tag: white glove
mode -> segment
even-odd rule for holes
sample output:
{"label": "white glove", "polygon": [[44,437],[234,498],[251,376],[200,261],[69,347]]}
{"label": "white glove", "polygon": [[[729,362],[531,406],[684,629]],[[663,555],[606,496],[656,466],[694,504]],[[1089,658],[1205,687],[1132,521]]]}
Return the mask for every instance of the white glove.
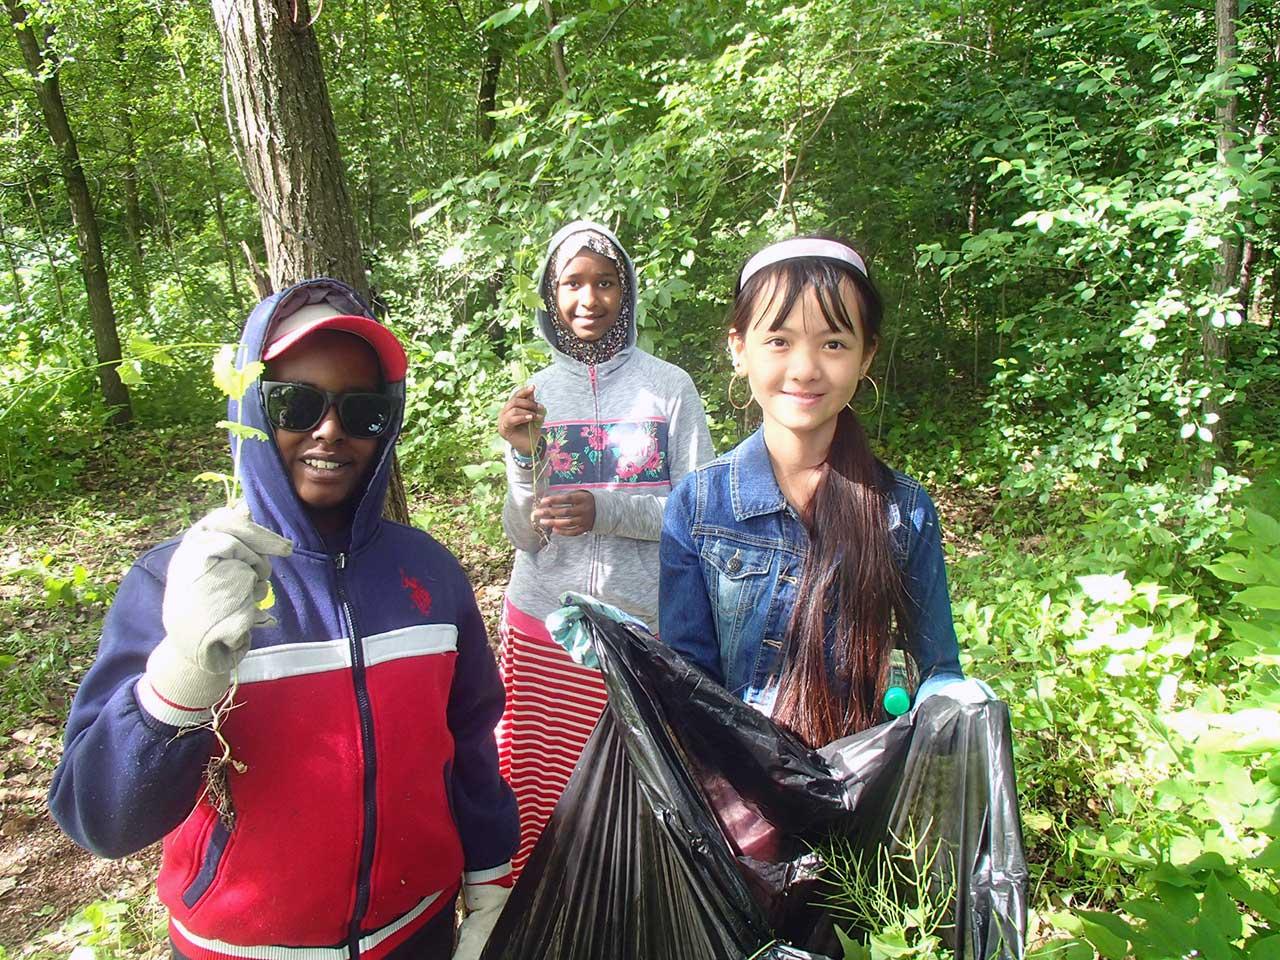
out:
{"label": "white glove", "polygon": [[250,649],[250,629],[274,624],[274,618],[256,606],[268,594],[271,556],[288,556],[292,551],[292,542],[252,521],[245,508],[221,508],[209,513],[188,530],[170,560],[162,607],[162,621],[167,634],[148,659],[144,681],[168,704],[191,710],[205,709],[216,703],[230,686],[230,673]]}
{"label": "white glove", "polygon": [[464,884],[463,893],[464,902],[468,912],[460,926],[457,946],[451,960],[478,960],[510,894],[510,888],[491,884]]}
{"label": "white glove", "polygon": [[982,680],[975,678],[967,678],[963,679],[951,676],[932,677],[922,685],[917,692],[915,703],[917,704],[935,695],[940,695],[961,703],[974,704],[998,700],[991,688]]}

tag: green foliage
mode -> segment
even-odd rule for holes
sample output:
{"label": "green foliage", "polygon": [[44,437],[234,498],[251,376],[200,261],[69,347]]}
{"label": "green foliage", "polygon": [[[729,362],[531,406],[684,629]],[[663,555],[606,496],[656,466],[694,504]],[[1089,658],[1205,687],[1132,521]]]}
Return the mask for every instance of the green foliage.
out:
{"label": "green foliage", "polygon": [[[1006,465],[1005,487],[1012,492],[1037,494],[1042,502],[1086,473],[1092,483],[1123,482],[1155,465],[1180,465],[1187,476],[1198,462],[1216,455],[1215,438],[1233,419],[1255,381],[1272,377],[1263,367],[1277,345],[1268,325],[1245,322],[1237,289],[1213,285],[1224,237],[1270,244],[1269,225],[1280,167],[1265,135],[1244,137],[1223,160],[1215,152],[1214,106],[1225,87],[1242,93],[1257,68],[1242,61],[1219,75],[1207,67],[1208,57],[1183,41],[1184,13],[1137,0],[1082,10],[1041,34],[1058,71],[1037,84],[1015,89],[983,110],[984,134],[973,138],[971,150],[988,168],[989,203],[1009,213],[948,251],[942,243],[922,245],[917,265],[950,282],[997,296],[1001,309],[996,330],[1010,340],[996,359],[987,406],[999,428],[987,448]],[[1204,353],[1206,331],[1236,341],[1231,363]]]}
{"label": "green foliage", "polygon": [[43,602],[46,607],[53,608],[62,606],[75,607],[81,604],[109,603],[115,592],[114,585],[92,582],[88,571],[82,564],[75,564],[69,575],[58,575],[51,570],[55,558],[47,555],[40,558],[35,566],[8,566],[3,571],[4,577],[33,580],[41,584],[43,591]]}
{"label": "green foliage", "polygon": [[88,947],[94,960],[129,960],[163,940],[166,924],[162,915],[142,904],[124,900],[97,900],[87,905],[72,917],[63,928],[62,934],[80,947]]}
{"label": "green foliage", "polygon": [[1081,532],[1059,527],[1042,535],[1053,540],[1053,567],[1024,554],[1015,540],[986,558],[957,565],[956,593],[978,592],[973,576],[981,576],[986,603],[969,600],[958,608],[957,624],[972,672],[987,678],[1009,704],[1018,738],[1017,757],[1029,848],[1045,882],[1106,909],[1051,914],[1051,921],[1106,956],[1168,956],[1170,930],[1186,930],[1202,956],[1242,956],[1275,932],[1280,883],[1273,836],[1280,827],[1280,789],[1271,778],[1280,745],[1280,690],[1274,665],[1280,662],[1280,613],[1271,609],[1280,575],[1280,526],[1265,513],[1215,510],[1201,498],[1199,523],[1165,508],[1134,522],[1102,509]]}
{"label": "green foliage", "polygon": [[913,824],[910,834],[871,851],[855,849],[846,839],[833,840],[820,851],[826,870],[823,877],[828,888],[824,901],[834,917],[853,925],[849,929],[839,922],[835,928],[844,952],[844,960],[908,960],[952,957],[940,934],[949,927],[949,912],[955,901],[955,888],[938,879],[955,876],[955,867],[942,843],[928,846],[929,824]]}

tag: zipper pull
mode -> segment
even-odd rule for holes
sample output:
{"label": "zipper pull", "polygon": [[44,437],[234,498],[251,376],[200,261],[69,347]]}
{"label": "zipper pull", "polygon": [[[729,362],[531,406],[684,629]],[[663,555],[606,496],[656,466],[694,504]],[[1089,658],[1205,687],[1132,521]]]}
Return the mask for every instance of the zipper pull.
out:
{"label": "zipper pull", "polygon": [[341,571],[345,570],[347,558],[347,555],[344,551],[335,555],[335,565],[337,570]]}

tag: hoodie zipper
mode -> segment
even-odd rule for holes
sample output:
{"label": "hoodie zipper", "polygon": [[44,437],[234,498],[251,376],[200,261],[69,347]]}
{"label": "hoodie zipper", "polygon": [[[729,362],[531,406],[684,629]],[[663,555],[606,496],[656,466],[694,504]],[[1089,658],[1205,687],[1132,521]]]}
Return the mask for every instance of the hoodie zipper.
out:
{"label": "hoodie zipper", "polygon": [[349,932],[349,954],[352,960],[360,960],[360,930],[370,897],[370,877],[375,844],[376,822],[376,770],[377,760],[373,736],[371,707],[367,686],[363,646],[346,589],[348,553],[335,554],[334,561],[337,594],[342,612],[347,622],[352,658],[352,677],[361,729],[361,742],[364,759],[363,804],[363,827],[357,876],[356,899]]}
{"label": "hoodie zipper", "polygon": [[[599,536],[595,534],[594,529],[589,535],[591,539],[591,545],[587,587],[586,594],[594,596],[600,592],[596,583],[598,564]],[[593,429],[598,432],[603,429],[601,421],[598,388],[597,366],[593,364],[588,366],[589,376],[592,391],[593,407]],[[602,475],[596,479],[603,481]]]}

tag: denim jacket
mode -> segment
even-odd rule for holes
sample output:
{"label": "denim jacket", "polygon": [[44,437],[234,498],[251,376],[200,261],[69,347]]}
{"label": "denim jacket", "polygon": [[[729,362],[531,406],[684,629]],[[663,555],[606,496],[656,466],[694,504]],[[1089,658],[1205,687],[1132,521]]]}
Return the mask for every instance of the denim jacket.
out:
{"label": "denim jacket", "polygon": [[[660,547],[660,638],[733,693],[766,713],[771,713],[783,663],[783,646],[808,545],[808,533],[798,514],[787,502],[775,478],[760,429],[732,451],[687,475],[671,493],[665,512]],[[915,609],[905,645],[917,666],[921,683],[962,677],[949,599],[938,518],[934,504],[918,482],[895,471],[889,506],[889,527],[894,553],[903,569],[909,604]]]}

